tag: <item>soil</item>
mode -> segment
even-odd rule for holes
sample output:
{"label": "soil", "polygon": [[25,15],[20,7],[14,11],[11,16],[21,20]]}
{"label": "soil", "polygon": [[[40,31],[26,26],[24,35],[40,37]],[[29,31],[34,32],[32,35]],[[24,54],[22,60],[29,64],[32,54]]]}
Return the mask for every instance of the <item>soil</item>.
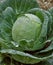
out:
{"label": "soil", "polygon": [[47,10],[48,9],[52,7],[53,7],[53,0],[37,0],[38,4],[39,2],[40,7]]}

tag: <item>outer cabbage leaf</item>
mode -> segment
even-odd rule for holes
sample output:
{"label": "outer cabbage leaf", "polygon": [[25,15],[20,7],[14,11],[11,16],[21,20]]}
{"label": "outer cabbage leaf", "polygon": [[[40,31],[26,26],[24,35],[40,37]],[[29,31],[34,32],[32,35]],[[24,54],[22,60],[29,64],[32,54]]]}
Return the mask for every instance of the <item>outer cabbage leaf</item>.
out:
{"label": "outer cabbage leaf", "polygon": [[19,14],[23,13],[32,8],[39,7],[39,6],[36,1],[37,0],[12,0],[14,1],[10,0],[5,0],[5,1],[0,3],[0,11],[2,11],[6,8],[8,7],[12,7],[17,14],[18,14],[21,13]]}
{"label": "outer cabbage leaf", "polygon": [[43,60],[46,60],[52,57],[53,57],[53,54],[49,56],[41,58],[42,57],[37,57],[30,55],[30,54],[19,51],[14,50],[10,49],[5,49],[0,51],[2,53],[7,53],[12,54],[12,58],[13,58],[17,61],[27,64],[32,64],[37,63]]}
{"label": "outer cabbage leaf", "polygon": [[50,37],[50,39],[53,35],[53,8],[52,6],[49,10],[50,13],[52,17],[51,29],[52,30],[50,34],[51,34]]}

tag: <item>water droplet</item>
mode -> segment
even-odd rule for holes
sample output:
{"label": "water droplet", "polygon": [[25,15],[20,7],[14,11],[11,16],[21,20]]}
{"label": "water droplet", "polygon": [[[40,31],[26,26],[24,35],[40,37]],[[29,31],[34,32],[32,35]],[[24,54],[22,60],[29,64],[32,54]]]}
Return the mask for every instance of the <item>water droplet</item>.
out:
{"label": "water droplet", "polygon": [[11,41],[11,42],[15,47],[19,47],[19,44],[15,42]]}

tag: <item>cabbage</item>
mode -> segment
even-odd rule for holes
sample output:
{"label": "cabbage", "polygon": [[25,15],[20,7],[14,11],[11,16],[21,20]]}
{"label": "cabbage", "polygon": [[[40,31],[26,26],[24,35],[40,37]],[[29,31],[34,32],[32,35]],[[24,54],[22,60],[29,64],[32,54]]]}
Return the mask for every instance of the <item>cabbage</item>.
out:
{"label": "cabbage", "polygon": [[2,2],[0,2],[0,56],[1,54],[0,59],[0,61],[1,59],[0,64],[3,65],[8,63],[4,60],[7,59],[7,61],[9,57],[10,58],[9,65],[15,64],[20,65],[19,62],[22,64],[22,63],[26,65],[27,64],[31,64],[46,65],[53,65],[53,12],[52,14],[53,10],[53,7],[48,10],[47,11],[40,8],[39,7],[39,6],[36,1],[37,0],[5,0]]}

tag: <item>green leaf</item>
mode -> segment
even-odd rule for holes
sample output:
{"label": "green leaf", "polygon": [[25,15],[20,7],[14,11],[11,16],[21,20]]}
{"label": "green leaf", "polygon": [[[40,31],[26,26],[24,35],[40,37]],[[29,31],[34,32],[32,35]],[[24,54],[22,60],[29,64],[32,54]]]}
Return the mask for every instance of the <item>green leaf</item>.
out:
{"label": "green leaf", "polygon": [[41,51],[40,52],[40,53],[47,52],[53,50],[53,41],[47,48]]}
{"label": "green leaf", "polygon": [[3,49],[5,50],[0,50],[1,53],[8,53],[12,55],[12,59],[13,58],[17,61],[27,64],[32,64],[37,63],[41,61],[46,60],[53,57],[53,54],[50,55],[46,57],[42,57],[44,58],[34,56],[27,53],[25,53],[23,52],[10,49]]}
{"label": "green leaf", "polygon": [[52,29],[51,33],[49,34],[51,34],[50,37],[52,37],[53,36],[53,7],[52,7],[47,11],[49,11],[52,17],[51,29]]}
{"label": "green leaf", "polygon": [[52,17],[50,13],[51,12],[45,11],[44,11],[48,16],[49,20],[48,27],[47,34],[47,38],[51,37],[52,25],[51,27],[52,23]]}
{"label": "green leaf", "polygon": [[53,7],[51,7],[48,11],[51,13],[53,19]]}
{"label": "green leaf", "polygon": [[17,14],[20,13],[26,12],[28,10],[32,8],[39,7],[39,5],[38,5],[36,0],[12,0],[14,1],[10,0],[5,0],[4,2],[0,3],[0,11],[2,11],[9,6],[10,7],[12,7]]}
{"label": "green leaf", "polygon": [[49,60],[41,62],[37,64],[34,65],[53,65],[53,59],[49,59]]}

